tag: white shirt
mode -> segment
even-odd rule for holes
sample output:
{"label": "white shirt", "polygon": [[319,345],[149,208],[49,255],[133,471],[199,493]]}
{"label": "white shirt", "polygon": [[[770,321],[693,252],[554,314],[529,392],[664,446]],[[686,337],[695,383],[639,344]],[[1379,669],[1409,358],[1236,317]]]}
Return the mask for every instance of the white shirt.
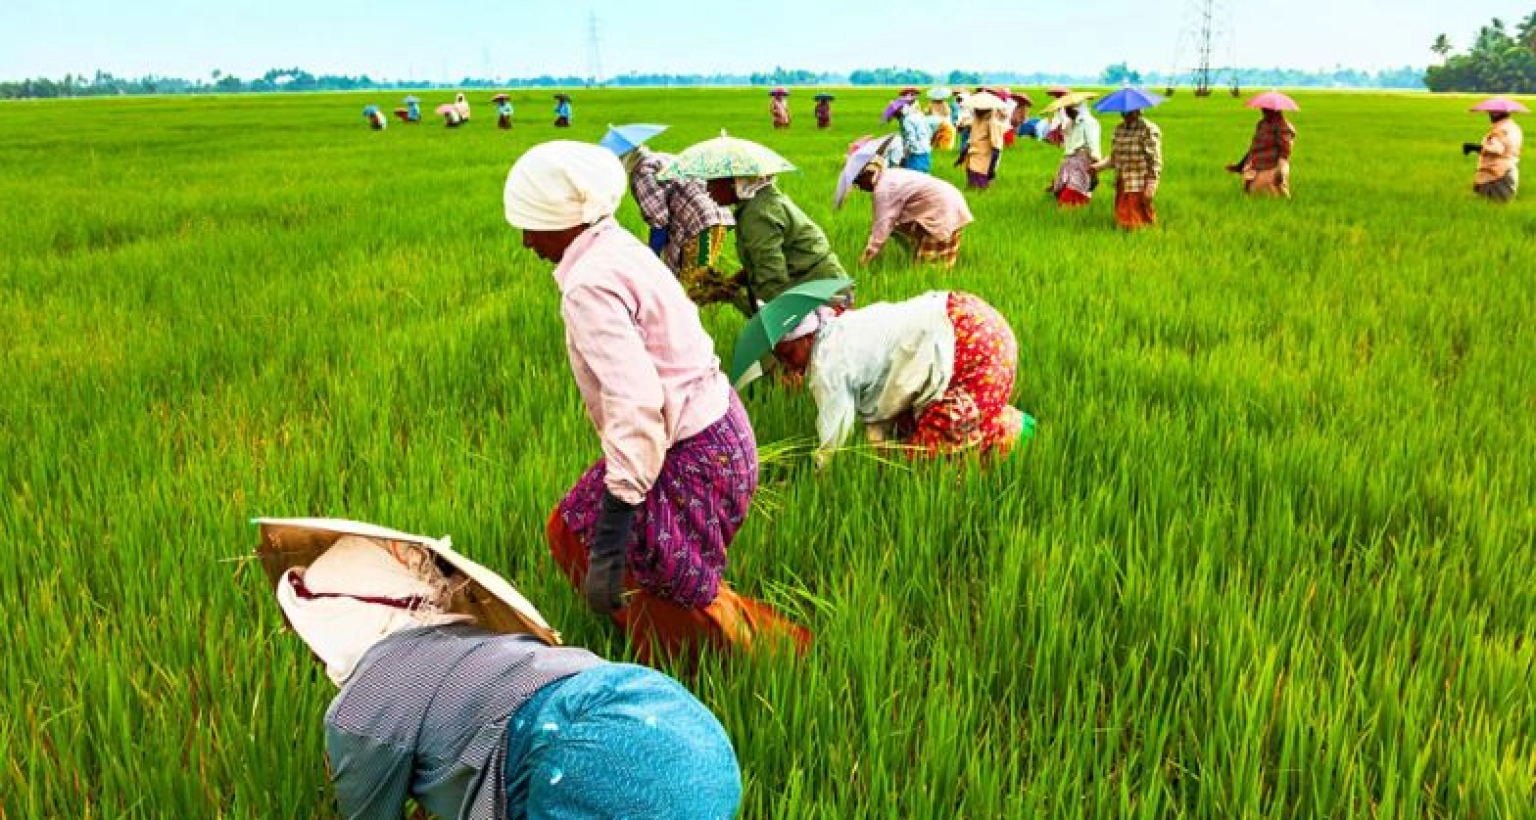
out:
{"label": "white shirt", "polygon": [[1101,125],[1089,112],[1086,107],[1080,108],[1076,120],[1069,120],[1064,134],[1063,149],[1065,156],[1069,156],[1083,148],[1087,148],[1094,162],[1102,160],[1101,139]]}
{"label": "white shirt", "polygon": [[872,438],[880,439],[884,425],[908,409],[917,413],[942,396],[953,376],[955,336],[948,314],[948,291],[933,291],[900,303],[877,303],[834,317],[818,331],[807,379],[818,408],[818,460],[824,461],[833,449],[847,441],[857,421],[866,425]]}

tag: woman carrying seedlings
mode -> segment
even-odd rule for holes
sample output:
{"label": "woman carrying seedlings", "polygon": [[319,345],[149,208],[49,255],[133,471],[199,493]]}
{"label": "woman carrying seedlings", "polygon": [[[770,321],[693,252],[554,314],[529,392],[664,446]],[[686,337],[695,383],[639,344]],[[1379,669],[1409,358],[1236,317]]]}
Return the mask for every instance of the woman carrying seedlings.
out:
{"label": "woman carrying seedlings", "polygon": [[774,346],[774,356],[791,373],[804,375],[817,405],[818,466],[823,466],[861,423],[870,442],[901,444],[922,455],[971,451],[1006,456],[1033,421],[1008,403],[1016,378],[1017,343],[1008,323],[995,309],[976,296],[959,292],[934,291],[900,303],[878,303],[839,314],[825,307],[813,312]]}
{"label": "woman carrying seedlings", "polygon": [[603,458],[587,471],[549,517],[547,532],[553,556],[595,611],[608,615],[623,628],[641,657],[687,655],[707,647],[719,650],[745,648],[755,642],[789,640],[804,648],[810,633],[782,618],[768,605],[740,595],[722,580],[729,545],[745,519],[758,483],[755,439],[742,404],[720,369],[712,342],[678,281],[651,251],[612,219],[627,186],[624,168],[609,150],[584,143],[557,141],[535,146],[515,162],[507,178],[504,201],[507,222],[522,231],[523,245],[554,265],[570,365],[586,409],[602,444]]}
{"label": "woman carrying seedlings", "polygon": [[759,304],[772,300],[788,288],[806,281],[844,277],[845,273],[823,230],[775,185],[773,175],[757,177],[721,177],[707,180],[707,191],[714,201],[724,207],[733,207],[737,233],[737,249],[742,269],[735,279],[738,291],[733,301],[746,316],[755,313]]}
{"label": "woman carrying seedlings", "polygon": [[740,802],[740,774],[730,740],[709,710],[674,680],[649,668],[607,662],[584,649],[551,645],[530,634],[500,634],[483,627],[470,616],[449,613],[452,590],[430,546],[344,534],[307,566],[285,569],[275,593],[286,620],[318,658],[339,690],[325,714],[326,755],[341,815],[350,818],[400,818],[409,798],[435,817],[464,819],[660,817],[705,820],[734,817]]}

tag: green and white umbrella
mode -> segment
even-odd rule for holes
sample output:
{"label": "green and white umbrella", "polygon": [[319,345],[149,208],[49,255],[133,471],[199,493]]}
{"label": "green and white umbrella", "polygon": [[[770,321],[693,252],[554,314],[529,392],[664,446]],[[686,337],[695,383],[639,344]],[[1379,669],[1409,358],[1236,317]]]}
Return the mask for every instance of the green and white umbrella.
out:
{"label": "green and white umbrella", "polygon": [[661,171],[656,178],[663,181],[682,178],[711,179],[745,177],[759,177],[797,170],[794,165],[770,149],[757,143],[729,136],[722,130],[720,137],[695,144],[678,154],[675,161]]}

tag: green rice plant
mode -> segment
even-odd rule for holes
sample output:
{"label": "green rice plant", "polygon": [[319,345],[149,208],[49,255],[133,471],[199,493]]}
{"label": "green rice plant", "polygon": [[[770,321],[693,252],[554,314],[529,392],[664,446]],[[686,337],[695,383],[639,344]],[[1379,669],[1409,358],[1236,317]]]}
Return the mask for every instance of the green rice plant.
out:
{"label": "green rice plant", "polygon": [[[572,642],[620,660],[631,656],[620,635],[589,613],[549,559],[542,533],[550,509],[600,451],[568,372],[554,282],[501,218],[500,187],[518,153],[547,138],[597,140],[607,122],[669,121],[655,146],[674,151],[720,130],[771,145],[802,168],[779,183],[825,229],[867,303],[956,288],[980,294],[1010,319],[1021,345],[1017,404],[1040,421],[1028,449],[985,470],[968,461],[914,462],[855,447],[818,472],[810,462],[815,410],[810,395],[760,384],[744,396],[761,446],[763,489],[731,555],[730,583],[793,614],[817,633],[808,657],[709,658],[683,680],[722,718],[740,754],[747,818],[1528,817],[1536,784],[1536,702],[1530,634],[1536,615],[1536,427],[1536,283],[1527,270],[1532,204],[1493,207],[1474,198],[1459,144],[1482,133],[1465,97],[1300,93],[1293,201],[1247,201],[1221,167],[1243,152],[1255,117],[1232,100],[1179,97],[1150,115],[1166,134],[1160,227],[1130,236],[1114,229],[1107,189],[1084,211],[1060,213],[1043,193],[1059,156],[1028,141],[1006,152],[995,188],[969,197],[976,216],[953,271],[912,267],[893,244],[867,268],[855,265],[871,218],[864,193],[833,210],[831,185],[853,138],[878,131],[886,90],[839,89],[833,130],[816,131],[798,94],[793,129],[773,131],[762,90],[578,91],[574,129],[551,129],[543,92],[516,91],[517,128],[500,133],[482,118],[453,132],[430,124],[369,132],[358,111],[384,94],[248,96],[6,103],[0,113],[0,438],[0,599],[10,603],[0,677],[0,817],[332,817],[320,719],[334,688],[282,626],[261,573],[248,560],[252,515],[336,515],[453,537],[465,553],[504,572]],[[701,311],[722,355],[742,323],[729,307]],[[964,177],[941,155],[934,173],[958,184]]]}

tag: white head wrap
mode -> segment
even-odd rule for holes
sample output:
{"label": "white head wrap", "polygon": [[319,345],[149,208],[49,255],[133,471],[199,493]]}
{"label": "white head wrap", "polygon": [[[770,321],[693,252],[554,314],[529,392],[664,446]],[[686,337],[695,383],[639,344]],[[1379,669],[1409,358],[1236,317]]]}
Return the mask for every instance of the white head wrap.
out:
{"label": "white head wrap", "polygon": [[734,178],[733,183],[738,199],[743,200],[749,200],[762,190],[773,184],[776,176],[771,175],[759,177],[740,177]]}
{"label": "white head wrap", "polygon": [[781,343],[792,342],[818,332],[833,316],[833,310],[827,307],[819,307],[810,313],[793,329],[780,340]]}
{"label": "white head wrap", "polygon": [[563,140],[557,140],[534,146],[516,161],[508,175],[504,191],[505,218],[513,227],[526,230],[562,230],[580,225],[594,223],[616,212],[627,186],[628,178],[619,160],[608,150],[592,144]]}
{"label": "white head wrap", "polygon": [[276,592],[281,609],[297,633],[326,665],[328,676],[339,686],[346,682],[365,653],[383,638],[405,629],[469,620],[469,616],[448,614],[442,610],[452,595],[446,580],[437,569],[432,554],[423,547],[350,535],[340,538],[307,568],[291,569],[280,578]]}

